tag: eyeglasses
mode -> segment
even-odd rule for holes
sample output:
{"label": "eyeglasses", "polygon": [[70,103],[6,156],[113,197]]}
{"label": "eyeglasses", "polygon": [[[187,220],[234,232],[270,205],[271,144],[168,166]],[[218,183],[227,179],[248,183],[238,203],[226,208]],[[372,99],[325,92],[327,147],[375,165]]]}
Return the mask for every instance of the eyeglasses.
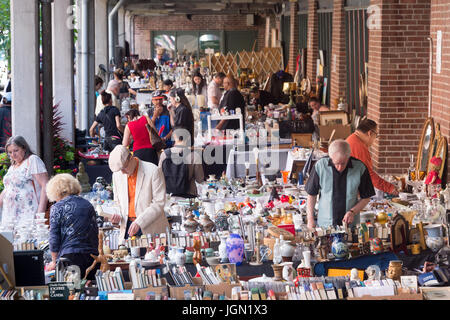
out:
{"label": "eyeglasses", "polygon": [[376,138],[378,137],[378,132],[377,132],[373,130],[369,130],[374,133]]}

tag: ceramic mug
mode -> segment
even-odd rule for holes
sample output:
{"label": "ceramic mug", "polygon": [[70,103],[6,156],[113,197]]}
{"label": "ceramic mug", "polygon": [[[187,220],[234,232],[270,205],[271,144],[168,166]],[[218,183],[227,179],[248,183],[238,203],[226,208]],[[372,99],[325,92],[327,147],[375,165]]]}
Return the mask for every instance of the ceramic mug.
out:
{"label": "ceramic mug", "polygon": [[267,261],[269,256],[271,255],[272,251],[270,248],[265,245],[261,245],[260,248],[260,256],[261,262],[263,262]]}

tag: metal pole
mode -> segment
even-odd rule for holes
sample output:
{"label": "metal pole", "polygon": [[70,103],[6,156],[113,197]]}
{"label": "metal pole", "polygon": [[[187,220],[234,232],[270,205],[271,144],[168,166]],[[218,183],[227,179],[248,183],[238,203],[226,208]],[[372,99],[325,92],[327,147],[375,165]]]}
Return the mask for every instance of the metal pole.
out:
{"label": "metal pole", "polygon": [[[108,65],[110,66],[117,63],[115,61],[115,52],[114,35],[113,22],[114,18],[118,11],[124,4],[127,0],[120,0],[112,10],[109,14],[108,19],[108,36],[109,54],[109,58]],[[110,71],[110,67],[108,67],[108,72]]]}
{"label": "metal pole", "polygon": [[89,99],[89,83],[88,79],[89,75],[89,0],[82,0],[81,9],[81,18],[82,22],[81,31],[81,86],[81,130],[88,130],[88,121]]}
{"label": "metal pole", "polygon": [[53,162],[54,158],[53,141],[53,93],[52,58],[52,9],[51,5],[54,0],[41,0],[42,16],[42,66],[43,96],[43,159],[50,177],[53,173]]}

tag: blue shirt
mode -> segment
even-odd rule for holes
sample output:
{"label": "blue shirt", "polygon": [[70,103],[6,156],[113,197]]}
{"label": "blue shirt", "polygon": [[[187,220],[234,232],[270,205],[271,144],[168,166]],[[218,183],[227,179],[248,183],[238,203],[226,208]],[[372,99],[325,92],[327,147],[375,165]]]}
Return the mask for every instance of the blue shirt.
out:
{"label": "blue shirt", "polygon": [[58,252],[58,256],[60,257],[66,254],[75,253],[88,253],[98,255],[98,228],[96,220],[96,213],[90,202],[79,196],[69,196],[51,206],[50,217],[50,239],[49,243],[51,252]]}
{"label": "blue shirt", "polygon": [[[167,112],[167,115],[165,112],[162,114],[156,119],[155,124],[156,130],[159,132],[163,125],[165,127],[160,136],[163,137],[167,136],[171,130],[170,121],[170,116]],[[171,140],[167,140],[166,142],[166,146],[169,147],[171,147],[173,143],[173,141]]]}

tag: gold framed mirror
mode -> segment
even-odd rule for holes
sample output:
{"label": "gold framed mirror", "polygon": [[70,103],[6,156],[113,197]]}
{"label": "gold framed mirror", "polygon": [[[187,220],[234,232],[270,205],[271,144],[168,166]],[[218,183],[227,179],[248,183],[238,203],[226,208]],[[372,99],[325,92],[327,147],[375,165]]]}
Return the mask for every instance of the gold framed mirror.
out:
{"label": "gold framed mirror", "polygon": [[[440,130],[440,124],[438,123],[436,123],[435,128],[435,134],[433,142],[431,146],[429,159],[430,161],[432,157],[435,156],[438,144],[442,136]],[[428,162],[427,173],[427,175],[430,169],[430,162]]]}
{"label": "gold framed mirror", "polygon": [[439,178],[443,179],[442,178],[442,177],[445,167],[447,152],[447,141],[445,137],[440,137],[440,138],[437,145],[436,151],[434,155],[434,156],[439,157],[443,160],[442,161],[441,167],[439,171]]}
{"label": "gold framed mirror", "polygon": [[417,155],[416,168],[416,174],[417,180],[423,180],[427,173],[428,169],[428,165],[430,158],[431,148],[434,140],[435,128],[433,118],[429,117],[431,118],[427,118],[423,127],[420,141]]}

